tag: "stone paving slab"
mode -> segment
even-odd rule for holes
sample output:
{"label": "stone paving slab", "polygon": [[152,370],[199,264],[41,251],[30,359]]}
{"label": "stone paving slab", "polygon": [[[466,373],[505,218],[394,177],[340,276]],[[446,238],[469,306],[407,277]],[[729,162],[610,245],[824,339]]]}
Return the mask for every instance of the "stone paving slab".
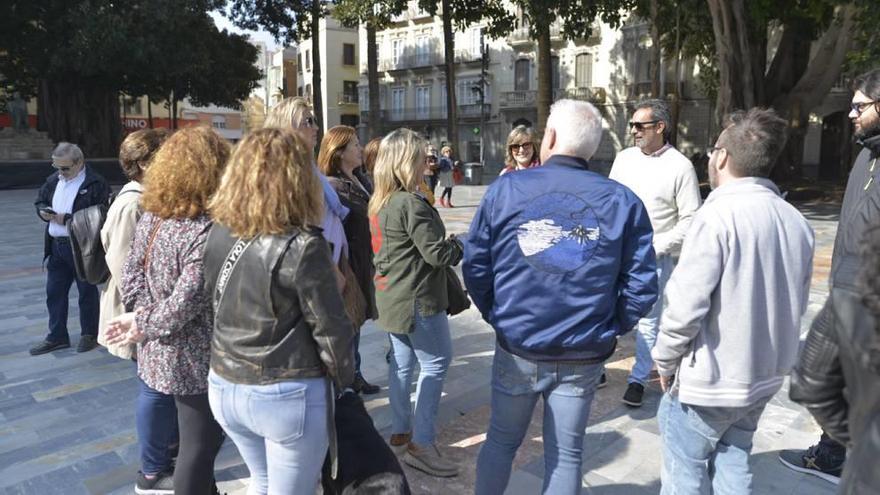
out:
{"label": "stone paving slab", "polygon": [[[0,229],[5,235],[0,247],[0,494],[132,494],[134,475],[139,466],[134,420],[134,400],[137,391],[134,365],[98,350],[79,355],[72,349],[31,358],[26,350],[46,333],[45,274],[41,265],[43,227],[32,210],[36,190],[0,191]],[[632,410],[620,402],[633,353],[633,335],[623,337],[615,354],[607,364],[609,387],[597,391],[584,444],[583,493],[607,495],[645,495],[659,492],[659,436],[655,416],[660,393],[656,382],[648,386],[644,407]],[[472,309],[451,319],[454,355],[438,417],[438,444],[463,467],[458,478],[439,480],[405,467],[415,494],[472,493],[475,460],[485,436],[489,415],[489,384],[494,342],[492,329]],[[776,460],[776,449],[807,447],[818,438],[818,429],[806,411],[788,400],[786,387],[770,402],[755,437],[755,494],[832,494],[832,484],[788,470]],[[813,284],[804,330],[823,302],[839,205],[807,204],[798,206],[811,221],[817,237]],[[386,334],[367,324],[360,339],[366,378],[384,388],[379,395],[366,397],[368,408],[379,431],[387,434],[391,424],[387,395]],[[538,404],[527,437],[516,458],[508,494],[539,494],[543,475],[541,424],[542,407]],[[225,444],[217,460],[216,474],[221,490],[232,495],[246,494],[248,473],[231,441]],[[440,209],[449,233],[464,234],[486,187],[455,187],[453,198],[456,209]],[[79,333],[75,286],[71,291],[69,329],[74,347]]]}

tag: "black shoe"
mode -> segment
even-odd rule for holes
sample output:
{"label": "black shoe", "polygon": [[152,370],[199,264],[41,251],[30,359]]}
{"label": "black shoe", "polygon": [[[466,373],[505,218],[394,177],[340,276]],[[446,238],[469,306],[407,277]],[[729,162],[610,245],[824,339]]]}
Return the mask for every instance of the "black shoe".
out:
{"label": "black shoe", "polygon": [[44,341],[37,344],[30,349],[29,352],[32,356],[40,355],[61,349],[69,348],[70,346],[69,342],[53,342],[48,340],[44,340]]}
{"label": "black shoe", "polygon": [[368,395],[371,395],[379,393],[381,389],[379,386],[368,383],[360,373],[357,373],[352,387],[357,393]]}
{"label": "black shoe", "polygon": [[95,348],[98,344],[95,336],[89,335],[83,335],[81,337],[76,350],[79,353],[86,352]]}
{"label": "black shoe", "polygon": [[835,456],[823,449],[819,443],[805,450],[784,450],[779,453],[779,460],[786,466],[796,471],[816,476],[836,485],[839,483],[845,457]]}
{"label": "black shoe", "polygon": [[639,407],[643,404],[644,386],[634,382],[629,384],[625,393],[622,399],[624,403],[632,407]]}
{"label": "black shoe", "polygon": [[142,495],[174,495],[173,476],[171,473],[160,473],[151,479],[146,477],[142,472],[138,471],[138,474],[135,489],[135,493]]}
{"label": "black shoe", "polygon": [[597,389],[601,389],[606,387],[607,385],[607,378],[606,373],[603,372],[600,378],[599,384],[597,385]]}

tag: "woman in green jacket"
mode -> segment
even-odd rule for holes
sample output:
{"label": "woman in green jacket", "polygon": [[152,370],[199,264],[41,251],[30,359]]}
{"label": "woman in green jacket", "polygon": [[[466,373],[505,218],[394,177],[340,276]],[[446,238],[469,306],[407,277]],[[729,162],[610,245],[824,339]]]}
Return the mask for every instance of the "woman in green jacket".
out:
{"label": "woman in green jacket", "polygon": [[[403,453],[404,462],[431,475],[447,477],[458,475],[458,467],[443,457],[434,444],[435,431],[434,424],[446,373],[452,356],[451,341],[447,316],[446,267],[457,264],[462,258],[462,244],[452,236],[447,238],[444,225],[438,213],[417,191],[425,166],[425,141],[410,129],[398,129],[382,139],[374,171],[375,191],[368,205],[376,274],[374,280],[378,313],[378,326],[390,334],[393,351],[389,369],[389,396],[392,413],[391,447],[398,453]],[[412,377],[416,361],[420,367],[414,415],[410,404],[410,392]]]}

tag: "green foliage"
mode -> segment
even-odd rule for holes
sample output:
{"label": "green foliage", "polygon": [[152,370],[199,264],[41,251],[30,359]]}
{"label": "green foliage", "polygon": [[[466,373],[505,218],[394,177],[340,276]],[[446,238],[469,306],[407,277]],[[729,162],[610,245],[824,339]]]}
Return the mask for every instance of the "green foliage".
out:
{"label": "green foliage", "polygon": [[531,35],[536,38],[545,30],[550,29],[553,23],[560,21],[563,35],[568,39],[586,38],[590,36],[595,19],[600,19],[613,27],[619,26],[634,4],[633,0],[515,0],[515,4],[521,8],[525,19],[529,25]]}
{"label": "green foliage", "polygon": [[255,31],[261,28],[272,34],[276,42],[286,45],[310,38],[311,34],[310,30],[313,9],[316,3],[321,16],[325,15],[326,2],[319,0],[230,0],[228,16],[233,23],[240,28]]}
{"label": "green foliage", "polygon": [[854,38],[854,45],[847,58],[846,66],[846,72],[851,75],[857,75],[868,70],[880,68],[880,32],[877,28],[880,24],[880,4],[875,0],[861,0],[854,2],[857,8],[857,31]]}
{"label": "green foliage", "polygon": [[[452,24],[456,30],[463,30],[475,24],[484,23],[483,34],[491,38],[498,38],[508,35],[515,19],[514,15],[507,10],[502,0],[486,0],[482,1],[466,0],[449,0]],[[418,7],[433,15],[439,15],[440,11],[439,2],[435,0],[418,0]]]}
{"label": "green foliage", "polygon": [[337,0],[333,12],[334,17],[347,27],[355,28],[359,24],[368,24],[379,30],[383,29],[391,23],[391,19],[406,10],[409,0]]}
{"label": "green foliage", "polygon": [[219,0],[117,0],[110,2],[95,0],[29,0],[3,3],[0,9],[0,71],[6,88],[19,90],[27,96],[34,96],[39,79],[62,80],[76,78],[100,85],[110,91],[121,91],[131,95],[147,94],[155,99],[167,97],[172,90],[177,98],[190,97],[195,104],[237,106],[256,85],[261,73],[254,65],[258,52],[244,37],[217,30],[208,11],[223,5]]}

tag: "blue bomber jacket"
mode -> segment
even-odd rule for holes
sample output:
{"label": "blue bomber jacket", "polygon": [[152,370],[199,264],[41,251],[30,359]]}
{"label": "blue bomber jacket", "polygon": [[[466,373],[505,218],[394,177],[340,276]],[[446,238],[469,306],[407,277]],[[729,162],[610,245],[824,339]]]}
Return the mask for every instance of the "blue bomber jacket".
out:
{"label": "blue bomber jacket", "polygon": [[628,188],[589,170],[586,160],[569,156],[554,155],[543,166],[500,176],[487,191],[474,218],[465,244],[463,269],[464,281],[477,308],[496,331],[498,342],[505,350],[529,360],[597,362],[606,360],[615,350],[616,337],[631,330],[659,298],[655,255],[652,245],[653,232],[645,206]]}

